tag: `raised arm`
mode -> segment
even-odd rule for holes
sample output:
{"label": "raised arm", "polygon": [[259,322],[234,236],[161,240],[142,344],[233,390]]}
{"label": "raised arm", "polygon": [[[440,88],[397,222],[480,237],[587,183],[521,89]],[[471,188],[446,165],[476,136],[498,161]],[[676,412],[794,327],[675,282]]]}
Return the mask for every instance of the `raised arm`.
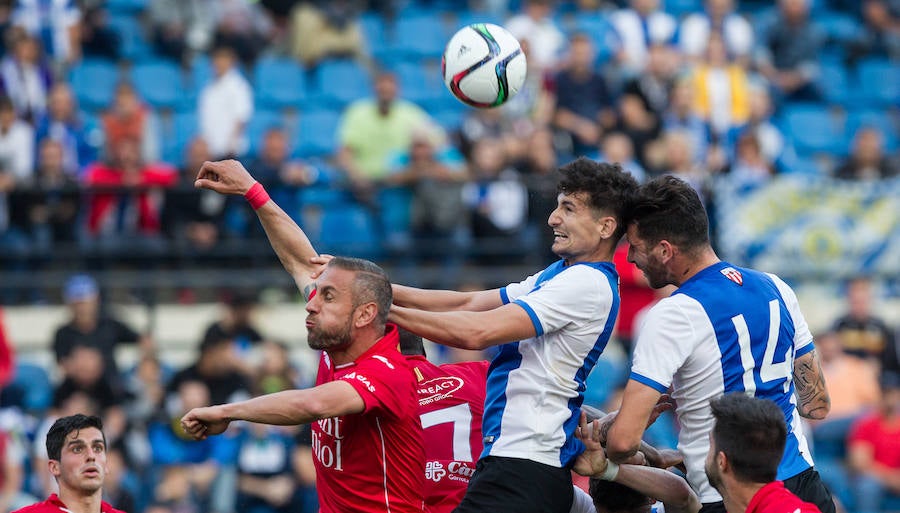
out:
{"label": "raised arm", "polygon": [[445,311],[485,311],[497,308],[503,305],[499,289],[481,291],[461,292],[445,290],[430,290],[398,285],[393,285],[393,298],[394,304],[399,306],[434,312]]}
{"label": "raised arm", "polygon": [[[257,208],[256,212],[273,248],[286,271],[291,275],[300,290],[308,297],[313,281],[310,276],[317,267],[310,260],[318,255],[305,233],[274,201],[269,200]],[[201,168],[194,187],[209,189],[223,194],[246,195],[256,182],[240,162],[232,159],[214,162],[205,162]]]}
{"label": "raised arm", "polygon": [[528,313],[517,304],[508,304],[492,310],[479,312],[460,311],[432,312],[396,306],[392,306],[389,319],[411,332],[440,344],[466,349],[482,349],[499,344],[534,337],[536,333],[534,325]]}
{"label": "raised arm", "polygon": [[794,360],[793,377],[796,386],[798,401],[798,410],[801,416],[805,418],[820,420],[825,418],[830,410],[830,399],[818,356],[815,349]]}

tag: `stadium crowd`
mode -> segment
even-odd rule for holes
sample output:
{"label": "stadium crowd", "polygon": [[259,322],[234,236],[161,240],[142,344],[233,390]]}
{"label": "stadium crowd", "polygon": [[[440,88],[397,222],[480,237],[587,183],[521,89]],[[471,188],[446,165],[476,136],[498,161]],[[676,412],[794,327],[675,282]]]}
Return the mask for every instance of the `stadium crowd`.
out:
{"label": "stadium crowd", "polygon": [[[97,271],[124,266],[194,269],[211,261],[245,265],[247,255],[270,254],[252,211],[243,203],[192,187],[203,161],[237,156],[322,249],[393,262],[399,282],[411,282],[423,261],[439,263],[440,287],[458,287],[464,262],[495,266],[523,260],[545,262],[552,238],[544,215],[556,205],[556,166],[580,155],[621,164],[639,180],[672,173],[694,185],[714,215],[718,181],[756,187],[781,174],[821,175],[862,183],[898,176],[898,106],[900,102],[900,4],[891,0],[752,0],[510,1],[82,0],[7,0],[0,3],[0,263],[3,272],[34,273],[50,269]],[[73,317],[52,342],[56,365],[49,401],[30,403],[24,373],[3,390],[0,447],[3,457],[0,511],[52,491],[42,447],[44,434],[57,416],[93,412],[103,415],[113,469],[107,500],[123,511],[155,513],[316,511],[309,430],[246,425],[233,435],[189,443],[177,420],[191,408],[313,383],[289,364],[288,349],[251,324],[252,299],[238,293],[227,297],[227,315],[199,340],[197,361],[184,369],[169,368],[152,340],[99,310],[100,289],[91,277],[79,274],[62,291]],[[811,425],[818,470],[851,512],[900,507],[900,455],[896,448],[900,367],[895,331],[872,312],[870,283],[863,278],[847,284],[847,314],[816,339],[832,398],[832,415]],[[473,110],[457,102],[441,84],[439,60],[444,44],[456,27],[483,20],[503,24],[520,39],[530,65],[525,88],[501,109]],[[658,297],[625,260],[623,247],[616,262],[622,279],[622,310],[615,338],[628,356],[635,317]],[[614,406],[628,369],[626,359],[603,362],[588,382],[588,402],[600,407]],[[119,369],[111,355],[117,343],[137,343],[141,356],[134,369]],[[0,285],[0,303],[47,301],[40,291],[9,290]],[[668,415],[647,434],[661,446],[674,447],[674,428]]]}

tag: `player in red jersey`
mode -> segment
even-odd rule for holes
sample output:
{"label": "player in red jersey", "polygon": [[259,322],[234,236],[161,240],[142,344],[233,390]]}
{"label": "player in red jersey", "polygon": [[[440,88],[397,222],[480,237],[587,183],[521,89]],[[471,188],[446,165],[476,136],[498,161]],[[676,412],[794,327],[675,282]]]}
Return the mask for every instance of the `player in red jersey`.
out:
{"label": "player in red jersey", "polygon": [[406,356],[416,378],[420,418],[423,426],[425,446],[425,499],[428,513],[450,513],[462,500],[471,477],[475,471],[475,465],[483,449],[481,425],[484,407],[487,373],[489,365],[488,361],[475,361],[452,364],[436,365],[426,359],[422,338],[405,330],[400,329],[400,350]]}
{"label": "player in red jersey", "polygon": [[102,430],[102,421],[97,417],[78,414],[58,419],[51,427],[46,437],[46,447],[49,459],[48,469],[57,481],[59,493],[50,495],[47,500],[19,509],[16,513],[125,513],[102,501],[103,483],[108,471],[107,463],[106,440]]}
{"label": "player in red jersey", "polygon": [[803,501],[786,489],[781,481],[776,481],[777,470],[783,454],[787,433],[783,412],[772,400],[752,398],[742,393],[730,393],[712,401],[711,407],[715,422],[710,438],[710,448],[706,462],[706,473],[710,482],[722,495],[725,508],[730,513],[820,513],[819,509],[813,504]]}
{"label": "player in red jersey", "polygon": [[423,487],[424,453],[414,378],[405,358],[399,352],[396,326],[385,324],[393,295],[386,273],[375,264],[361,259],[333,258],[315,283],[310,275],[320,267],[310,261],[317,254],[301,229],[274,203],[238,161],[205,162],[195,185],[228,194],[243,194],[253,206],[281,262],[308,298],[306,324],[310,348],[323,350],[315,388],[283,391],[240,402],[191,410],[181,420],[186,432],[198,439],[223,432],[234,419],[281,425],[311,423],[313,457],[317,473],[316,484],[322,513],[424,512]]}

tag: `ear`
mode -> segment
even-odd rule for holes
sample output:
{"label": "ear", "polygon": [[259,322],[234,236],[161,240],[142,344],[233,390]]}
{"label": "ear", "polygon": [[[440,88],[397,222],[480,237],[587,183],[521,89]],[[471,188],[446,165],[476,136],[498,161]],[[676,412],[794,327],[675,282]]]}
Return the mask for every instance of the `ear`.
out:
{"label": "ear", "polygon": [[61,474],[59,461],[55,460],[48,460],[48,468],[50,472],[54,477],[59,477],[60,473]]}
{"label": "ear", "polygon": [[354,327],[361,328],[372,323],[375,318],[377,317],[378,311],[377,305],[373,302],[369,302],[358,306],[354,312]]}
{"label": "ear", "polygon": [[673,259],[678,249],[666,239],[660,241],[658,245],[660,253],[660,259],[663,264],[667,263]]}
{"label": "ear", "polygon": [[598,224],[599,234],[602,239],[608,239],[612,237],[618,227],[618,223],[614,216],[604,216],[599,219]]}
{"label": "ear", "polygon": [[716,454],[716,463],[721,473],[723,473],[728,471],[730,467],[730,463],[726,454],[719,450]]}

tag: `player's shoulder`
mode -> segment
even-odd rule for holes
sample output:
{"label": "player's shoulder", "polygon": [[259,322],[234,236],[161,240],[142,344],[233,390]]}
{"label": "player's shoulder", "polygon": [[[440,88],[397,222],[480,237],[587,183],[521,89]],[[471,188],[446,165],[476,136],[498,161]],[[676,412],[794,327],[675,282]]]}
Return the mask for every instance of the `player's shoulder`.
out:
{"label": "player's shoulder", "polygon": [[50,498],[41,502],[38,502],[24,507],[14,511],[13,513],[39,513],[52,512],[57,513],[60,511],[60,507],[52,502]]}
{"label": "player's shoulder", "polygon": [[479,380],[483,383],[486,378],[490,363],[484,360],[479,361],[461,362],[441,365],[440,368],[448,374],[462,377],[471,380]]}

